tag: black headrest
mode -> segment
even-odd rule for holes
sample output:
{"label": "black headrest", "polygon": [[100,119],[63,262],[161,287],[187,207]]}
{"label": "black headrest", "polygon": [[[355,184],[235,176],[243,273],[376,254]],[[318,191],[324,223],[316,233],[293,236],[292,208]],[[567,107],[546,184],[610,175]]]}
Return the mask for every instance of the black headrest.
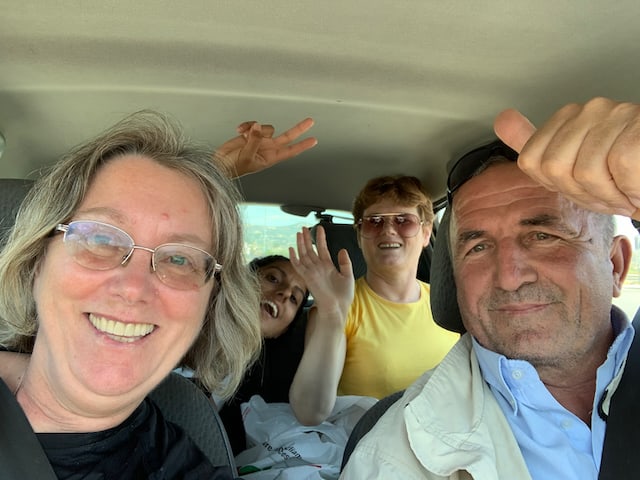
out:
{"label": "black headrest", "polygon": [[319,223],[311,228],[312,236],[315,244],[315,235],[317,226],[322,226],[325,231],[328,249],[334,263],[338,268],[337,258],[339,250],[346,249],[349,255],[352,265],[354,276],[356,278],[363,276],[366,272],[366,264],[360,248],[357,241],[357,233],[352,224],[335,224],[329,221],[321,220]]}
{"label": "black headrest", "polygon": [[437,324],[448,330],[461,333],[465,332],[457,300],[457,293],[448,246],[449,238],[450,208],[446,208],[438,228],[431,265],[431,306],[433,317]]}
{"label": "black headrest", "polygon": [[21,179],[0,179],[0,249],[4,244],[5,236],[12,227],[14,223],[18,209],[27,193],[33,184],[33,181]]}

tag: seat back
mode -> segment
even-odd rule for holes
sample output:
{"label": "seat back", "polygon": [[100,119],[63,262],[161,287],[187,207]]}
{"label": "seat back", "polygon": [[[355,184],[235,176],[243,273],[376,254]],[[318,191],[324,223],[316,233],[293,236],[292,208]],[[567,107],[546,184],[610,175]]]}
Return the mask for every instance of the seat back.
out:
{"label": "seat back", "polygon": [[388,409],[392,405],[398,401],[402,396],[405,390],[401,390],[381,399],[372,406],[360,419],[356,424],[349,437],[344,451],[341,466],[341,470],[344,468],[357,444],[362,437],[371,430],[378,420]]}
{"label": "seat back", "polygon": [[357,241],[357,233],[352,224],[338,224],[328,220],[322,220],[311,228],[312,237],[315,244],[317,227],[322,226],[325,232],[328,249],[334,264],[338,267],[338,252],[342,249],[346,249],[352,264],[354,278],[358,278],[362,276],[366,273],[366,264],[361,250]]}
{"label": "seat back", "polygon": [[32,181],[20,179],[0,179],[0,249],[4,246],[6,237],[9,231],[14,224],[17,212],[23,200],[33,183]]}
{"label": "seat back", "polygon": [[177,373],[173,372],[150,394],[150,398],[160,409],[165,419],[181,427],[208,458],[214,466],[229,466],[234,474],[237,470],[229,441],[216,408],[210,397],[206,396],[202,390],[190,380]]}
{"label": "seat back", "polygon": [[450,256],[449,247],[449,235],[450,209],[447,208],[440,222],[435,242],[431,267],[431,287],[430,296],[432,313],[436,323],[447,330],[462,333],[466,331],[463,325],[459,307],[457,301],[456,288]]}
{"label": "seat back", "polygon": [[[213,465],[228,466],[236,473],[235,464],[227,436],[212,400],[190,380],[176,373],[171,373],[150,395],[151,400],[160,408],[164,417],[182,428],[210,460]],[[15,222],[17,211],[33,182],[28,180],[14,179],[0,179],[0,249],[4,244],[5,237]]]}

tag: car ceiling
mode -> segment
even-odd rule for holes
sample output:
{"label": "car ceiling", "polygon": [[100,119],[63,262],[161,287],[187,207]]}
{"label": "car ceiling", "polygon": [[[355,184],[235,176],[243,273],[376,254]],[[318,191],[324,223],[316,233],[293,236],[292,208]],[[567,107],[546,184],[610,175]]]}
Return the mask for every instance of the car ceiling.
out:
{"label": "car ceiling", "polygon": [[350,209],[353,198],[367,178],[384,174],[411,174],[421,178],[434,199],[444,195],[446,161],[492,136],[492,118],[504,108],[516,107],[538,123],[566,102],[581,102],[598,95],[640,102],[640,73],[638,25],[640,2],[629,0],[615,2],[482,0],[468,1],[398,0],[252,1],[208,1],[110,0],[105,2],[0,0],[0,129],[7,141],[0,163],[0,177],[28,177],[78,143],[93,136],[128,113],[145,108],[162,110],[180,121],[191,137],[214,146],[235,135],[235,126],[246,119],[272,123],[279,132],[309,115],[317,122],[311,132],[320,142],[314,149],[269,170],[239,180],[247,201],[315,205],[336,209]]}

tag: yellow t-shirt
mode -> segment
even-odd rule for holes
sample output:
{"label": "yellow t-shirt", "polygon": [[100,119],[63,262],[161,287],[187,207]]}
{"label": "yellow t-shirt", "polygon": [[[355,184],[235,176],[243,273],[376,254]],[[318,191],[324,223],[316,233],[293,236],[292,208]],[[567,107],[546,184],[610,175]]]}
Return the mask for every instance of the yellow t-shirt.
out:
{"label": "yellow t-shirt", "polygon": [[421,297],[416,303],[397,303],[386,300],[374,292],[365,281],[365,276],[356,280],[354,300],[350,308],[345,327],[347,342],[345,364],[338,388],[338,395],[363,395],[382,398],[396,391],[405,389],[425,371],[437,365],[457,340],[459,335],[442,328],[434,322],[431,312],[429,295],[431,286],[420,281]]}

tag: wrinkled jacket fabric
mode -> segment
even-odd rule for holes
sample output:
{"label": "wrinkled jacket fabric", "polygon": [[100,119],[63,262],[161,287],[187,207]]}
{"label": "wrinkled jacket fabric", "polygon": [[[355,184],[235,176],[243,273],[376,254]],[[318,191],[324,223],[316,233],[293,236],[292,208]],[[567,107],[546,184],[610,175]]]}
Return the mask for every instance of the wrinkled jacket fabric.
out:
{"label": "wrinkled jacket fabric", "polygon": [[360,440],[340,478],[346,480],[379,479],[391,480],[395,479],[410,480],[416,479],[487,480],[508,479],[527,480],[531,478],[519,448],[508,423],[488,386],[482,377],[478,363],[471,347],[471,337],[466,333],[438,366],[420,377],[377,423],[370,433]]}

